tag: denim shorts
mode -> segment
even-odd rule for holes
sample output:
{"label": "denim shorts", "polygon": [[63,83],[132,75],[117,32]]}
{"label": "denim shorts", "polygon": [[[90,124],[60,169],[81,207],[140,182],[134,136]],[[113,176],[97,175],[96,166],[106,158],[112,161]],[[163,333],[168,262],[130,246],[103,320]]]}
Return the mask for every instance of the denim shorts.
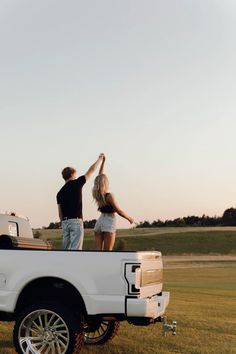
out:
{"label": "denim shorts", "polygon": [[114,233],[116,230],[116,218],[115,214],[111,213],[112,214],[104,213],[104,214],[102,213],[96,222],[94,229],[94,232],[98,233],[105,232]]}
{"label": "denim shorts", "polygon": [[66,250],[81,250],[83,245],[84,231],[83,224],[83,220],[81,219],[76,218],[74,219],[70,219],[64,220],[62,221],[63,237],[63,249]]}

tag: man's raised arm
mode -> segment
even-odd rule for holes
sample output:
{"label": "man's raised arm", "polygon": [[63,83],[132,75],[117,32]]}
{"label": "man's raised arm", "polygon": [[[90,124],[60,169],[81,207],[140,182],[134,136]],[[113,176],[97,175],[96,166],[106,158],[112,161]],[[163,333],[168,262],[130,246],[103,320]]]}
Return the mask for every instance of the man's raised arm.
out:
{"label": "man's raised arm", "polygon": [[103,161],[103,157],[104,155],[105,154],[101,153],[98,158],[96,162],[90,166],[88,170],[85,174],[86,181],[90,178],[97,168],[99,164],[99,163]]}

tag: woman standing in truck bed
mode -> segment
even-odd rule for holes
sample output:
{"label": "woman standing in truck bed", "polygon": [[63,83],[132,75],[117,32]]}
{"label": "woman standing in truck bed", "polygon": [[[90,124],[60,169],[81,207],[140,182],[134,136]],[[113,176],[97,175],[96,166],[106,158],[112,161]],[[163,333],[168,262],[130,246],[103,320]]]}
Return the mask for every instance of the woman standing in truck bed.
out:
{"label": "woman standing in truck bed", "polygon": [[109,182],[107,177],[104,173],[105,155],[104,157],[99,171],[99,175],[95,178],[93,190],[92,191],[93,197],[96,202],[98,206],[98,210],[102,212],[95,225],[94,231],[95,235],[95,243],[96,249],[101,250],[112,250],[115,242],[116,226],[116,217],[115,213],[128,220],[132,224],[134,220],[129,216],[120,208],[115,199],[113,194],[109,193]]}

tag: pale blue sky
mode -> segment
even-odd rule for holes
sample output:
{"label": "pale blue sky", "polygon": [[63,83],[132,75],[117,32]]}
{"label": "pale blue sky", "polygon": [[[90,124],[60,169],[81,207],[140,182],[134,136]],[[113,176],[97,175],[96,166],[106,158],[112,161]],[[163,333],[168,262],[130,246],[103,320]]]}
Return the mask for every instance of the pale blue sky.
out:
{"label": "pale blue sky", "polygon": [[[60,0],[0,0],[0,115],[1,119],[0,144],[2,153],[0,194],[1,198],[0,210],[14,210],[29,217],[33,227],[40,227],[58,219],[55,195],[63,183],[60,172],[67,165],[75,166],[82,175],[96,159],[100,151],[107,154],[107,174],[110,180],[111,188],[123,209],[135,217],[136,221],[173,218],[194,214],[221,215],[225,209],[236,204],[235,130],[236,126],[236,4],[234,0],[142,0],[102,0],[98,1]],[[98,216],[91,194],[92,180],[84,187],[84,219],[90,219]],[[119,225],[123,227],[129,226],[119,218]]]}

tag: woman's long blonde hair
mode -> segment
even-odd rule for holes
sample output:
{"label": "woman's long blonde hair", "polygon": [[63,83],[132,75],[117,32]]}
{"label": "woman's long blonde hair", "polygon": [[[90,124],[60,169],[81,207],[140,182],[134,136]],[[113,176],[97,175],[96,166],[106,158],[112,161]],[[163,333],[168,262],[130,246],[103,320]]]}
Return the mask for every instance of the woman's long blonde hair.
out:
{"label": "woman's long blonde hair", "polygon": [[94,185],[92,190],[92,194],[94,199],[98,205],[100,207],[105,205],[106,203],[105,196],[108,191],[109,186],[109,182],[107,177],[105,174],[101,174],[97,176],[94,181]]}

